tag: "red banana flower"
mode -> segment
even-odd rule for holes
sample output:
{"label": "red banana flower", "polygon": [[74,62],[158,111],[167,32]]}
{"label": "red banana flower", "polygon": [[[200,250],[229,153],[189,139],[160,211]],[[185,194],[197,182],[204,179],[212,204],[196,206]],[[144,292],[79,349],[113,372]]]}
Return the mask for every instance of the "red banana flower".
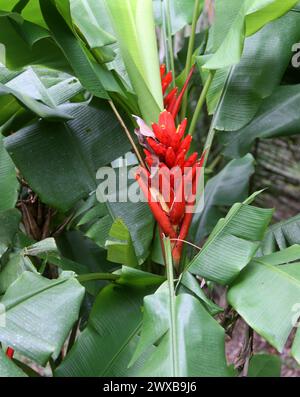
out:
{"label": "red banana flower", "polygon": [[[183,246],[182,240],[186,239],[192,220],[193,215],[190,209],[196,201],[189,196],[195,195],[198,178],[197,170],[203,167],[205,152],[199,161],[197,152],[188,155],[192,140],[192,136],[186,135],[187,119],[183,120],[180,125],[176,128],[175,120],[179,110],[183,95],[187,87],[193,72],[193,68],[182,90],[178,96],[178,89],[174,88],[167,95],[166,93],[172,81],[172,76],[171,72],[166,73],[166,67],[162,64],[161,69],[162,89],[164,96],[164,104],[166,108],[160,115],[158,122],[152,124],[152,132],[147,129],[144,143],[145,161],[151,172],[141,166],[135,176],[147,200],[150,208],[163,233],[176,241],[173,245],[173,254],[174,264],[179,265]],[[187,190],[186,182],[191,184],[192,188]],[[141,124],[144,130],[145,125]]]}
{"label": "red banana flower", "polygon": [[160,72],[162,84],[162,90],[164,97],[164,105],[165,109],[169,111],[172,115],[175,120],[177,115],[185,92],[187,88],[194,71],[195,66],[192,67],[187,79],[185,82],[183,87],[181,91],[178,96],[178,87],[174,87],[167,95],[165,95],[172,82],[172,72],[170,71],[166,74],[166,67],[163,63],[160,68]]}

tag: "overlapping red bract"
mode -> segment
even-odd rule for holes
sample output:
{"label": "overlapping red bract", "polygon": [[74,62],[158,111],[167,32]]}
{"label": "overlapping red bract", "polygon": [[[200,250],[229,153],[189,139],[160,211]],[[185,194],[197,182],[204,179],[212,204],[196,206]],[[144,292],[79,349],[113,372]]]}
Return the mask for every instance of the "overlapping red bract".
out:
{"label": "overlapping red bract", "polygon": [[[173,245],[173,259],[177,265],[180,261],[183,245],[183,241],[187,236],[192,221],[193,213],[186,210],[190,203],[184,191],[184,183],[176,183],[177,175],[182,182],[186,178],[190,178],[195,193],[197,186],[197,169],[202,167],[205,155],[203,154],[200,159],[197,152],[188,155],[192,141],[192,135],[186,134],[187,122],[186,118],[176,127],[176,120],[183,96],[186,90],[194,69],[192,68],[182,90],[178,96],[178,88],[176,87],[167,92],[172,82],[172,72],[166,73],[166,68],[164,64],[160,68],[165,110],[160,114],[158,122],[152,124],[152,129],[154,137],[149,136],[146,138],[145,159],[148,169],[140,167],[136,175],[136,178],[148,202],[150,208],[163,233],[176,241]],[[162,188],[164,182],[164,170],[167,176],[169,172],[169,178],[166,183],[170,183],[169,190],[170,193],[168,197],[164,197],[164,191]],[[157,171],[153,171],[153,167],[160,170],[158,189],[156,183],[154,191],[153,182]]]}

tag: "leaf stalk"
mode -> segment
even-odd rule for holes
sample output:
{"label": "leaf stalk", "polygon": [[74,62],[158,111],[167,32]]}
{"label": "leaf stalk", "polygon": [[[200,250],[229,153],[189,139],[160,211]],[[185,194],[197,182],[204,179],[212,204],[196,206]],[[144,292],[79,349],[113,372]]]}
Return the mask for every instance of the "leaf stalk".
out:
{"label": "leaf stalk", "polygon": [[179,358],[177,344],[176,316],[175,298],[176,298],[175,294],[174,281],[174,273],[172,255],[171,242],[169,238],[163,237],[163,242],[165,254],[165,261],[167,273],[167,278],[169,294],[171,325],[170,323],[171,333],[170,334],[171,340],[172,369],[173,377],[179,377]]}

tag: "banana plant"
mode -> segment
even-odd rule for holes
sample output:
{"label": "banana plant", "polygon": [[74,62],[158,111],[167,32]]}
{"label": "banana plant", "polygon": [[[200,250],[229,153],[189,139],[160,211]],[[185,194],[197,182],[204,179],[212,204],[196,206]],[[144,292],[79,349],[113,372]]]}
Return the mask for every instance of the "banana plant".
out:
{"label": "banana plant", "polygon": [[[298,84],[281,85],[289,70],[293,44],[300,40],[300,15],[298,1],[258,0],[215,0],[213,23],[198,34],[199,21],[206,18],[209,2],[190,0],[0,0],[0,133],[0,376],[106,377],[195,377],[280,376],[281,357],[254,351],[252,341],[254,331],[281,353],[298,321],[300,292],[300,238],[299,215],[272,226],[273,209],[256,207],[255,201],[261,191],[254,193],[251,182],[256,163],[250,148],[256,139],[299,134]],[[241,318],[245,323],[244,347],[235,358],[226,356],[226,342]],[[300,335],[298,329],[292,341],[291,356],[300,365]],[[103,185],[104,175],[114,175],[115,186]],[[128,187],[122,183],[124,175],[129,179]],[[132,194],[137,200],[128,200],[128,189]]]}

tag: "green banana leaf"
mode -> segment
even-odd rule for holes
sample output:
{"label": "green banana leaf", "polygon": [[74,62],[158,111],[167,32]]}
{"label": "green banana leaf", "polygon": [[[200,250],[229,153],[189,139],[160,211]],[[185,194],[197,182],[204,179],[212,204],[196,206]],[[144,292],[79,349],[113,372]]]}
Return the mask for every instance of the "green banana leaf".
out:
{"label": "green banana leaf", "polygon": [[213,53],[212,57],[206,62],[203,68],[208,69],[218,69],[234,65],[240,61],[243,49],[245,37],[250,36],[262,28],[265,24],[282,16],[296,4],[299,0],[288,0],[284,2],[280,0],[257,0],[253,2],[252,0],[230,0],[226,2],[220,0],[216,0],[216,20],[212,28],[208,45]]}
{"label": "green banana leaf", "polygon": [[137,0],[133,1],[127,0],[105,0],[110,15],[121,52],[131,83],[137,96],[140,109],[145,120],[148,124],[157,120],[159,112],[163,109],[163,102],[159,69],[159,64],[154,22],[152,4],[152,0]]}
{"label": "green banana leaf", "polygon": [[[3,125],[1,128],[3,132],[11,131],[12,127],[9,119],[14,120],[15,115],[25,110],[29,113],[31,118],[38,116],[49,120],[60,121],[68,120],[72,118],[60,105],[66,102],[78,94],[83,90],[77,79],[65,73],[51,72],[47,69],[30,67],[21,72],[12,72],[4,67],[0,67],[0,96],[6,108],[12,105],[11,112],[4,116],[3,121]],[[55,81],[50,84],[50,74],[57,76]],[[13,97],[21,104],[16,107],[13,101]],[[43,74],[50,72],[47,80]]]}
{"label": "green banana leaf", "polygon": [[[61,210],[66,211],[81,198],[96,190],[96,172],[101,166],[105,166],[118,157],[130,150],[130,145],[123,131],[109,106],[106,102],[97,100],[90,103],[65,104],[64,108],[73,119],[65,123],[49,123],[44,120],[35,122],[5,139],[5,146],[11,157],[34,191],[39,195],[43,202]],[[30,151],[26,150],[30,146]]]}
{"label": "green banana leaf", "polygon": [[[276,253],[253,259],[234,282],[228,292],[228,301],[234,308],[253,329],[264,338],[280,352],[282,352],[286,342],[294,326],[296,325],[299,315],[300,277],[300,263],[295,261],[300,259],[300,245],[296,245]],[[299,359],[299,343],[297,342],[293,348],[293,354],[295,358]]]}
{"label": "green banana leaf", "polygon": [[220,140],[225,145],[224,154],[229,157],[239,157],[250,151],[254,143],[257,138],[267,139],[276,137],[298,135],[300,131],[300,118],[298,109],[300,104],[300,84],[290,86],[282,86],[277,88],[272,95],[264,100],[258,112],[249,124],[239,130],[232,132],[228,132],[220,134]]}
{"label": "green banana leaf", "polygon": [[142,357],[134,367],[129,369],[128,365],[139,338],[138,334],[141,326],[142,316],[141,306],[145,295],[155,291],[164,279],[158,276],[133,269],[123,268],[121,277],[116,284],[111,284],[101,291],[96,300],[90,315],[87,327],[80,335],[67,357],[57,369],[55,375],[61,377],[89,377],[116,376],[120,377],[136,375],[138,369],[145,365],[146,356]]}
{"label": "green banana leaf", "polygon": [[[290,12],[279,19],[271,23],[266,26],[256,34],[246,39],[243,54],[239,63],[231,68],[227,68],[217,71],[211,90],[208,96],[208,104],[211,112],[214,112],[218,100],[223,92],[220,108],[215,116],[215,127],[221,131],[235,131],[241,129],[253,119],[262,103],[262,101],[273,93],[275,89],[280,83],[285,72],[290,62],[292,54],[291,49],[294,43],[299,42],[300,38],[300,33],[298,28],[300,21],[300,13]],[[280,62],[273,62],[272,59],[278,59],[280,56]],[[270,62],[272,62],[272,73],[270,73]]]}
{"label": "green banana leaf", "polygon": [[48,31],[29,21],[24,21],[20,14],[3,12],[0,6],[0,41],[5,47],[5,66],[11,69],[19,69],[28,65],[46,65],[50,68],[58,69],[69,72],[71,70],[63,53],[49,37]]}
{"label": "green banana leaf", "polygon": [[[168,288],[164,285],[153,295],[147,296],[144,300],[144,317],[140,340],[134,355],[131,361],[131,365],[144,353],[156,346],[153,352],[139,372],[139,376],[169,377],[178,376],[186,377],[215,376],[230,376],[225,357],[224,344],[224,330],[207,312],[196,298],[189,294],[182,293],[175,297],[170,298]],[[174,300],[175,310],[175,324],[172,324],[170,310],[170,299]],[[175,347],[173,339],[171,333],[175,334]]]}
{"label": "green banana leaf", "polygon": [[24,272],[8,289],[0,302],[4,306],[6,314],[6,327],[0,327],[0,341],[5,344],[10,346],[18,352],[44,366],[52,355],[56,359],[73,325],[78,317],[80,307],[84,294],[84,289],[72,275],[66,274],[62,274],[57,280],[49,280],[37,274],[30,272]]}
{"label": "green banana leaf", "polygon": [[91,48],[101,48],[117,42],[113,34],[113,30],[109,23],[109,16],[108,16],[105,4],[105,0],[70,0],[70,9],[72,18],[75,24],[87,40],[88,43]]}
{"label": "green banana leaf", "polygon": [[108,99],[109,97],[104,87],[104,83],[103,79],[110,79],[111,76],[103,71],[104,76],[102,76],[100,65],[92,62],[79,40],[75,37],[71,29],[67,23],[52,2],[45,2],[41,1],[40,4],[43,16],[51,32],[53,38],[57,44],[62,50],[71,67],[83,86],[94,95],[100,98]]}
{"label": "green banana leaf", "polygon": [[258,195],[254,194],[243,203],[236,203],[230,210],[225,218],[219,221],[201,250],[193,259],[185,269],[190,272],[201,276],[209,280],[215,281],[223,285],[230,284],[233,280],[250,261],[255,254],[259,247],[260,242],[263,238],[268,225],[272,219],[273,210],[257,208],[248,204]]}

